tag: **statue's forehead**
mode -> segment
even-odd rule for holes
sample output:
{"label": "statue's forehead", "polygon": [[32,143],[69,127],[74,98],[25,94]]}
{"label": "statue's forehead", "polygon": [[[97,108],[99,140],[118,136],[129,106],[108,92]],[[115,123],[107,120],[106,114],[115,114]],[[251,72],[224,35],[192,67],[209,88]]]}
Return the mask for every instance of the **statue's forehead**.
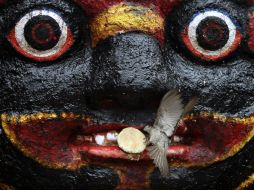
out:
{"label": "statue's forehead", "polygon": [[156,10],[163,15],[167,14],[170,10],[172,10],[174,6],[181,2],[181,0],[73,0],[74,2],[78,4],[85,10],[88,15],[96,15],[102,12],[112,6],[121,3],[136,3],[143,6],[152,8]]}
{"label": "statue's forehead", "polygon": [[[177,5],[186,3],[189,0],[72,0],[75,2],[85,9],[89,14],[97,14],[108,8],[113,5],[124,2],[125,3],[135,3],[143,5],[143,6],[152,8],[156,9],[163,14],[167,14],[169,12]],[[241,4],[248,4],[252,5],[254,4],[254,0],[240,0],[237,2],[241,2]],[[214,0],[214,4],[216,4],[216,2],[221,2],[219,1]],[[198,2],[200,0],[197,0],[197,4]],[[234,2],[234,0],[231,1]]]}
{"label": "statue's forehead", "polygon": [[[131,3],[137,4],[157,10],[162,16],[163,16],[170,12],[177,5],[182,5],[187,2],[189,1],[187,0],[71,0],[73,1],[83,8],[88,15],[94,16],[102,12],[112,6],[121,3],[128,3],[133,4]],[[242,4],[254,5],[254,0],[240,0],[238,1]],[[0,6],[1,6],[8,2],[8,0],[0,0]],[[216,5],[216,0],[214,2]]]}

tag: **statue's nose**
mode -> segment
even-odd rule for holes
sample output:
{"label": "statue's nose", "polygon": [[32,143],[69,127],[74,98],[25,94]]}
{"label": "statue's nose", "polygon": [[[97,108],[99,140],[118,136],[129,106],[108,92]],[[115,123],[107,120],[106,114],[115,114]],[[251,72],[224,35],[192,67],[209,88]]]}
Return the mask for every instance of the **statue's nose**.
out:
{"label": "statue's nose", "polygon": [[146,96],[150,97],[165,90],[164,89],[164,85],[166,78],[166,70],[161,52],[160,45],[156,39],[143,33],[131,32],[112,37],[97,45],[93,55],[92,74],[92,81],[94,89],[100,91],[100,95],[112,94],[112,96],[117,95],[119,99],[119,94],[131,94],[128,99],[123,101],[134,102],[141,96]]}
{"label": "statue's nose", "polygon": [[92,67],[92,79],[91,83],[93,87],[92,94],[93,99],[98,99],[97,95],[103,99],[109,95],[114,102],[122,103],[126,101],[126,105],[138,105],[138,102],[143,102],[159,92],[163,91],[166,78],[166,70],[161,53],[160,46],[163,46],[164,40],[164,18],[157,10],[141,5],[138,6],[130,3],[119,3],[107,9],[93,18],[91,22],[91,42],[94,49]]}
{"label": "statue's nose", "polygon": [[119,35],[108,39],[102,43],[97,46],[93,55],[94,60],[92,64],[93,72],[92,70],[93,80],[94,85],[95,83],[95,88],[105,88],[126,89],[130,88],[134,90],[147,89],[155,89],[161,85],[165,79],[165,70],[162,56],[160,46],[157,40],[148,35],[141,33],[135,33],[131,32],[133,33],[128,33]]}

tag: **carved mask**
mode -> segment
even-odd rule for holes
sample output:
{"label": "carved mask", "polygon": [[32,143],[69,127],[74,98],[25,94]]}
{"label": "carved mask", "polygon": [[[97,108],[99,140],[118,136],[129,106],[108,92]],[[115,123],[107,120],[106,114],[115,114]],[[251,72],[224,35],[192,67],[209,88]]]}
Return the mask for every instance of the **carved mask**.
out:
{"label": "carved mask", "polygon": [[[253,1],[203,0],[77,0],[0,0],[0,113],[1,117],[0,134],[0,180],[4,189],[6,184],[16,189],[180,189],[236,189],[253,188],[254,158],[253,159],[254,111],[254,16]],[[170,89],[179,89],[183,95],[184,104],[193,96],[199,96],[199,102],[191,113],[182,119],[173,138],[173,145],[168,148],[168,159],[170,167],[170,176],[164,179],[154,166],[146,153],[135,155],[126,154],[116,146],[115,139],[118,132],[122,129],[129,126],[142,129],[145,125],[153,123],[159,103],[163,95]]]}

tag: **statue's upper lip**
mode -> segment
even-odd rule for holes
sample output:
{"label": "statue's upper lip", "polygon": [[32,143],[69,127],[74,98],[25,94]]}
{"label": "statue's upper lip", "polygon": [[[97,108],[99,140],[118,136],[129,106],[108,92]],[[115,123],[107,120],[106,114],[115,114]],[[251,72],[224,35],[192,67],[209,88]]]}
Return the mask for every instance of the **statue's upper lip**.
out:
{"label": "statue's upper lip", "polygon": [[[75,169],[88,163],[99,162],[112,162],[112,160],[141,160],[150,160],[146,151],[139,155],[135,155],[127,154],[120,150],[115,142],[110,141],[103,145],[96,144],[95,139],[95,135],[104,135],[111,132],[117,132],[126,127],[134,127],[142,130],[143,126],[133,126],[116,123],[105,123],[99,124],[95,123],[88,117],[71,113],[63,113],[59,115],[52,113],[37,113],[30,115],[12,115],[2,114],[2,126],[9,139],[22,151],[28,156],[42,164],[54,168],[62,168]],[[172,138],[172,144],[168,150],[168,157],[170,162],[180,165],[203,165],[208,164],[225,159],[237,153],[254,135],[254,117],[242,118],[229,118],[219,115],[211,113],[199,113],[187,116],[179,122],[179,126]],[[76,141],[80,136],[82,141]]]}

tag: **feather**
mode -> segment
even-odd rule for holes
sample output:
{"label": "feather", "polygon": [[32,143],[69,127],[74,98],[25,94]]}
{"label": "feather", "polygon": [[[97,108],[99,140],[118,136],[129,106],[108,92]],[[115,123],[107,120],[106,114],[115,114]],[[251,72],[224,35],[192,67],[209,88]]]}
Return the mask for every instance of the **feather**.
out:
{"label": "feather", "polygon": [[183,112],[183,106],[181,98],[181,95],[175,90],[171,91],[169,91],[163,98],[160,105],[158,110],[156,119],[154,125],[154,127],[159,127],[161,131],[168,135],[166,136],[170,136],[172,135],[178,122]]}
{"label": "feather", "polygon": [[174,90],[170,91],[163,97],[158,110],[156,119],[154,123],[153,127],[147,126],[144,130],[148,132],[150,136],[149,142],[153,145],[147,148],[149,155],[153,160],[154,164],[158,167],[161,173],[164,177],[168,176],[169,172],[169,168],[167,158],[167,150],[171,140],[167,137],[171,137],[174,132],[178,122],[182,116],[191,111],[199,99],[195,97],[191,99],[185,107],[184,107],[182,103],[181,95],[178,91]]}
{"label": "feather", "polygon": [[154,145],[149,147],[148,148],[148,152],[150,156],[153,160],[153,161],[157,168],[158,167],[162,175],[163,176],[165,177],[169,175],[169,168],[167,159],[166,154],[166,150],[156,145]]}
{"label": "feather", "polygon": [[199,101],[198,97],[193,97],[184,108],[183,115],[185,115],[190,112],[197,103]]}

